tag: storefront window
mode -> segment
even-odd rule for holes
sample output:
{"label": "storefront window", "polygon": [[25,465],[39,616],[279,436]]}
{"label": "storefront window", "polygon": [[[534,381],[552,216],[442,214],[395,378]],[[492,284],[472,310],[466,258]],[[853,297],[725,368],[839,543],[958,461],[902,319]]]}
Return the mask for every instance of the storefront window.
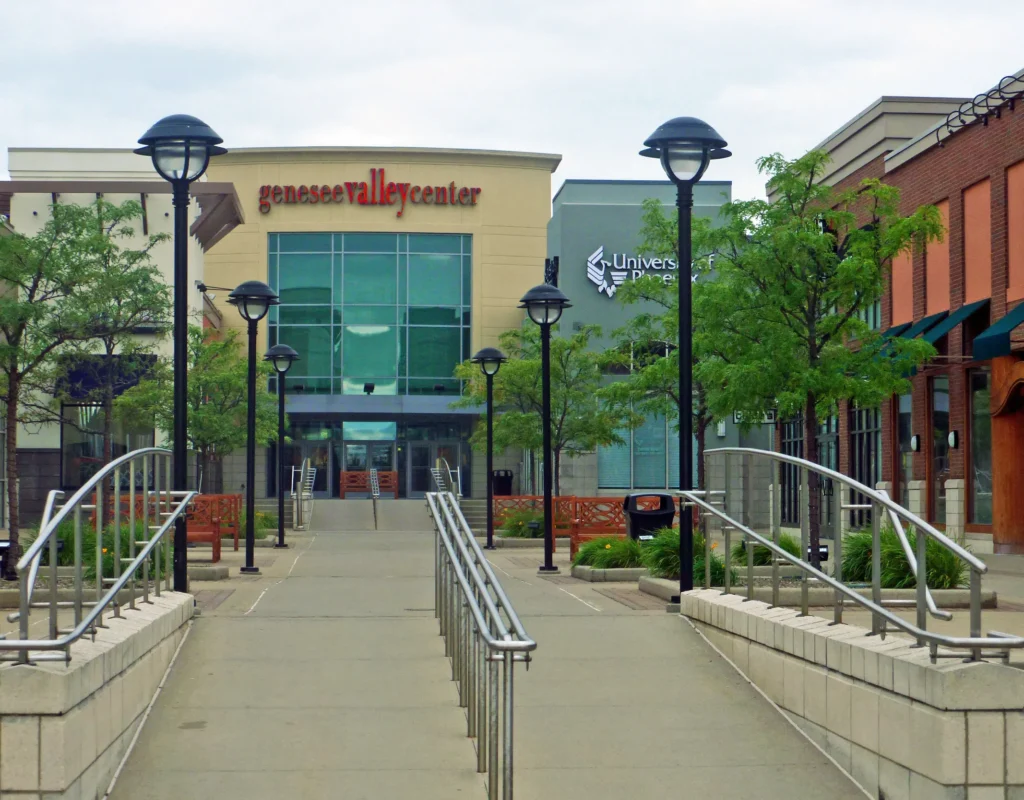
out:
{"label": "storefront window", "polygon": [[[881,478],[880,442],[881,438],[881,414],[878,408],[869,409],[851,408],[850,413],[850,465],[851,475],[854,479],[873,489]],[[871,524],[871,511],[857,509],[850,512],[850,525],[855,528],[862,528]],[[868,498],[858,492],[851,497],[852,505],[868,504]]]}
{"label": "storefront window", "polygon": [[931,380],[931,427],[932,431],[931,474],[931,521],[944,524],[946,520],[946,481],[949,477],[949,450],[948,446],[949,422],[949,382],[947,377],[936,377]]}
{"label": "storefront window", "polygon": [[970,372],[970,403],[971,419],[970,442],[970,501],[971,513],[970,522],[978,524],[992,524],[992,454],[990,400],[990,371],[986,369]]}
{"label": "storefront window", "polygon": [[[62,487],[66,490],[78,489],[105,464],[103,435],[104,417],[101,406],[91,405],[64,405],[62,409],[61,437],[62,441]],[[154,434],[152,430],[128,430],[115,420],[111,433],[113,458],[117,458],[133,450],[154,445]]]}
{"label": "storefront window", "polygon": [[897,417],[898,439],[898,468],[899,494],[900,504],[905,508],[909,508],[909,491],[910,483],[913,479],[912,462],[913,452],[911,448],[912,426],[912,394],[905,394],[898,397]]}
{"label": "storefront window", "polygon": [[663,417],[653,417],[648,419],[634,431],[633,442],[633,470],[634,488],[664,488],[666,484],[666,425]]}
{"label": "storefront window", "polygon": [[621,430],[618,435],[625,441],[621,444],[614,444],[598,447],[598,475],[600,487],[610,489],[631,489],[631,432],[627,430]]}

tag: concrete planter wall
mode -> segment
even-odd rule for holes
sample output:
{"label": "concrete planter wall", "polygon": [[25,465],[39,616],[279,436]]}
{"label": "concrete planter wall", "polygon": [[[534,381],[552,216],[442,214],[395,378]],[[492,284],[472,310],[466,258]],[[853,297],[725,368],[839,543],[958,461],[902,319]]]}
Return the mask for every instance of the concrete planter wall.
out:
{"label": "concrete planter wall", "polygon": [[35,666],[5,665],[0,668],[0,796],[32,798],[102,798],[180,642],[193,611],[193,598],[189,595],[165,592],[158,598],[151,595],[152,605],[139,604],[137,611],[125,611],[122,619],[105,617],[106,628],[100,629],[95,641],[81,640],[72,646],[72,660],[68,665],[58,662],[42,662]]}
{"label": "concrete planter wall", "polygon": [[961,658],[942,659],[932,666],[927,648],[911,648],[907,639],[868,637],[865,629],[847,625],[831,625],[824,618],[799,616],[795,609],[777,608],[713,590],[698,590],[682,595],[682,613],[757,686],[846,769],[874,797],[896,800],[923,798],[930,800],[989,800],[1024,797],[1024,671],[992,662],[963,663]]}
{"label": "concrete planter wall", "polygon": [[634,582],[647,575],[647,568],[625,568],[597,569],[587,566],[574,565],[571,570],[572,577],[582,580],[593,582]]}

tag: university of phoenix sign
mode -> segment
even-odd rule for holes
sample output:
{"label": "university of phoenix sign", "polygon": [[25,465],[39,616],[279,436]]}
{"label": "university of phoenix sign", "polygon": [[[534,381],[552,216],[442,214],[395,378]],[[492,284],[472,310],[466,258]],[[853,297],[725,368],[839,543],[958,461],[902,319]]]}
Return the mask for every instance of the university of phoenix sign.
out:
{"label": "university of phoenix sign", "polygon": [[386,181],[384,168],[372,168],[369,181],[352,181],[341,184],[286,185],[264,185],[259,188],[259,209],[262,214],[269,214],[274,205],[287,204],[314,204],[345,203],[363,205],[399,206],[396,212],[397,217],[403,217],[407,203],[418,204],[458,206],[475,206],[482,190],[478,187],[458,187],[454,181],[447,185],[426,186]]}
{"label": "university of phoenix sign", "polygon": [[668,285],[676,280],[677,259],[648,258],[640,256],[630,256],[623,253],[613,253],[611,262],[604,258],[604,249],[603,244],[587,258],[587,277],[596,286],[599,293],[605,293],[610,298],[614,297],[615,292],[627,279],[634,280],[644,275],[653,274],[659,276]]}

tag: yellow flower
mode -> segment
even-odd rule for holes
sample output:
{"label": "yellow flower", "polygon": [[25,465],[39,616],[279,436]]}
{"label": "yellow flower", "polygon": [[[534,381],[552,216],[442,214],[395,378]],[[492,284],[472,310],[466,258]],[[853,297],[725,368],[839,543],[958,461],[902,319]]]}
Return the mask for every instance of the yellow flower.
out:
{"label": "yellow flower", "polygon": [[103,554],[106,554],[107,552],[107,548],[103,548],[102,551]]}
{"label": "yellow flower", "polygon": [[713,542],[711,545],[711,549],[713,550],[717,548],[718,544],[717,542]]}
{"label": "yellow flower", "polygon": [[610,544],[606,544],[605,547],[605,549],[611,549],[611,545]]}

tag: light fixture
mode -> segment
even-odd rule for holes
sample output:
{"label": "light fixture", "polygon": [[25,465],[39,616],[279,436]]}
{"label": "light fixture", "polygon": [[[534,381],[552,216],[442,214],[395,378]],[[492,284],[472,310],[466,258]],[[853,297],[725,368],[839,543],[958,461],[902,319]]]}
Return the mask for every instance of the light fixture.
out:
{"label": "light fixture", "polygon": [[911,436],[910,443],[910,447],[911,451],[916,452],[920,452],[920,437],[916,434]]}
{"label": "light fixture", "polygon": [[375,383],[364,383],[363,392],[368,395],[372,395],[375,389]]}
{"label": "light fixture", "polygon": [[227,149],[218,146],[224,141],[207,125],[196,117],[183,114],[176,114],[164,118],[156,123],[137,141],[144,146],[135,150],[136,154],[150,156],[157,173],[169,182],[193,182],[205,173],[211,156],[225,154]]}
{"label": "light fixture", "polygon": [[947,443],[951,449],[958,449],[959,439],[958,432],[955,430],[951,430],[947,437]]}
{"label": "light fixture", "polygon": [[267,314],[271,306],[280,304],[278,295],[266,284],[259,281],[252,280],[244,282],[231,292],[228,299],[228,303],[237,307],[242,317],[249,322],[258,322]]}
{"label": "light fixture", "polygon": [[542,326],[548,326],[557,323],[564,309],[571,307],[567,297],[556,287],[549,284],[541,284],[530,289],[522,298],[518,308],[525,309],[533,322]]}
{"label": "light fixture", "polygon": [[709,124],[695,117],[677,117],[664,123],[644,142],[645,148],[640,151],[640,155],[659,159],[667,176],[676,184],[693,184],[701,178],[711,160],[729,157],[731,153],[725,149],[727,143]]}
{"label": "light fixture", "polygon": [[497,374],[502,364],[509,359],[497,348],[489,347],[485,347],[480,350],[472,357],[471,362],[478,365],[485,376],[492,376]]}
{"label": "light fixture", "polygon": [[277,373],[282,376],[287,373],[294,361],[300,360],[299,354],[292,348],[285,344],[277,344],[268,349],[263,358],[264,361],[269,361]]}

